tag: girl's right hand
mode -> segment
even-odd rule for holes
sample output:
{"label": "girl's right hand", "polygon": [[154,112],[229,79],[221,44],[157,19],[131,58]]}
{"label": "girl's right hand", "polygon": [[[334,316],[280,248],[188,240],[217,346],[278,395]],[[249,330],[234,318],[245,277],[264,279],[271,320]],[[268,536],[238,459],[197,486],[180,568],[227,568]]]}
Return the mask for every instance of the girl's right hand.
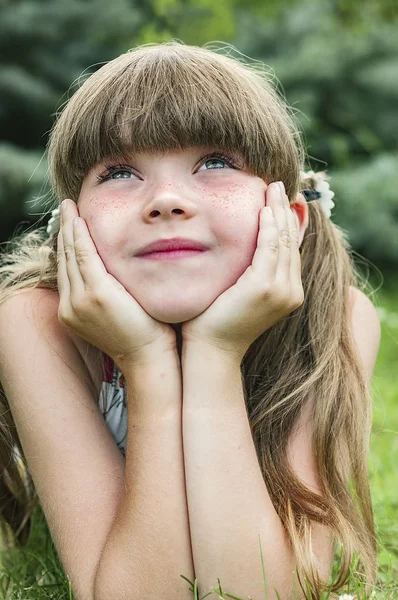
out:
{"label": "girl's right hand", "polygon": [[[118,280],[108,273],[97,251],[85,222],[79,215],[75,202],[66,199],[60,219],[60,231],[58,235],[58,289],[60,299],[58,313],[58,318],[61,324],[94,346],[104,351],[122,370],[124,365],[133,365],[150,362],[155,350],[159,353],[173,351],[177,352],[176,335],[171,325],[153,319],[140,305]],[[72,224],[75,217],[79,217],[77,228]]]}

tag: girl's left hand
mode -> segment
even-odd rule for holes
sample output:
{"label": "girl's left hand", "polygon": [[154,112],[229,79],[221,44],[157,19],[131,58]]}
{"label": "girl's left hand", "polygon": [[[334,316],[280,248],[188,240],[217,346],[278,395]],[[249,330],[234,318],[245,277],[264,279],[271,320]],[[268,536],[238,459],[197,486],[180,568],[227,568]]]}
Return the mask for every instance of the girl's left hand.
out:
{"label": "girl's left hand", "polygon": [[196,317],[182,324],[182,338],[185,343],[200,342],[217,348],[241,362],[250,345],[263,333],[302,304],[304,300],[304,294],[301,278],[301,264],[298,233],[295,219],[283,186],[277,182],[269,185],[266,190],[267,205],[259,211],[259,230],[256,249],[251,264],[233,286],[220,295],[205,311]]}

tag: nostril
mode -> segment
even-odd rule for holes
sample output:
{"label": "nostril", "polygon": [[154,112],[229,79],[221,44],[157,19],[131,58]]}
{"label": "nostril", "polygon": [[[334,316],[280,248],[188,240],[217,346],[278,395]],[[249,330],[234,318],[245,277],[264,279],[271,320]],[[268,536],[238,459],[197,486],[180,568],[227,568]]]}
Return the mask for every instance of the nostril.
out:
{"label": "nostril", "polygon": [[[157,210],[155,210],[150,213],[151,218],[152,217],[157,216],[161,213]],[[183,214],[183,210],[181,209],[173,209],[172,212],[175,213],[179,214]]]}

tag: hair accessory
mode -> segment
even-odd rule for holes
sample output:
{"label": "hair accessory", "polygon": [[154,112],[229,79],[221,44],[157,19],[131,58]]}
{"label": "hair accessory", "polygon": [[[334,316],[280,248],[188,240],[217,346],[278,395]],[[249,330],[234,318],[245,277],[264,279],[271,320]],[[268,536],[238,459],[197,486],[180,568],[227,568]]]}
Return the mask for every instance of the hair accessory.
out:
{"label": "hair accessory", "polygon": [[48,221],[47,230],[47,234],[51,237],[55,236],[59,232],[60,226],[60,211],[59,207],[52,211],[50,220]]}
{"label": "hair accessory", "polygon": [[314,171],[307,171],[309,172],[300,171],[300,179],[302,183],[306,188],[301,191],[307,201],[311,201],[318,200],[323,211],[329,219],[331,216],[331,210],[335,205],[332,199],[335,195],[335,194],[330,188],[328,181],[327,182],[328,177],[325,172],[314,173]]}

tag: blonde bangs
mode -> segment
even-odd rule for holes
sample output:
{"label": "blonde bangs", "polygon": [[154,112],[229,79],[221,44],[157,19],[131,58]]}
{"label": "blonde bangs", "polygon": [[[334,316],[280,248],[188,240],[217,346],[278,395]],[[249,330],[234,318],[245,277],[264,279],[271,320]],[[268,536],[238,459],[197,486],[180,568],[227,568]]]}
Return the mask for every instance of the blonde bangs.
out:
{"label": "blonde bangs", "polygon": [[53,128],[48,149],[50,175],[58,200],[68,197],[77,200],[83,177],[96,164],[108,157],[124,157],[141,152],[158,152],[195,146],[215,146],[240,153],[252,173],[269,181],[283,180],[290,198],[298,191],[300,165],[304,156],[295,124],[286,114],[287,107],[264,76],[236,60],[202,48],[172,42],[165,44],[140,47],[120,56],[92,74],[72,97]]}

